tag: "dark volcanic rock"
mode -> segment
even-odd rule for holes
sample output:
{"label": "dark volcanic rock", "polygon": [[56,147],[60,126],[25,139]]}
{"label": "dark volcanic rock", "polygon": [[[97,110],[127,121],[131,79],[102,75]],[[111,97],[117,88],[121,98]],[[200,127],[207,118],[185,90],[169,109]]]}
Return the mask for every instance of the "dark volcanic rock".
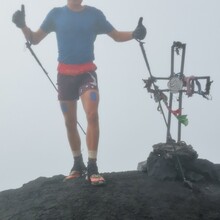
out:
{"label": "dark volcanic rock", "polygon": [[103,174],[107,181],[107,185],[103,187],[95,187],[91,186],[83,179],[63,183],[64,176],[61,175],[50,178],[39,178],[31,182],[16,190],[8,190],[0,193],[0,219],[3,220],[149,220],[220,220],[220,186],[216,183],[208,182],[196,183],[196,190],[191,190],[185,187],[182,182],[174,181],[160,181],[148,176],[146,172],[130,171],[129,172],[113,173],[107,173]]}
{"label": "dark volcanic rock", "polygon": [[175,165],[172,160],[165,159],[165,158],[153,152],[151,152],[147,160],[147,170],[148,176],[156,177],[157,179],[162,180],[175,180],[177,177],[177,173],[174,165]]}
{"label": "dark volcanic rock", "polygon": [[138,170],[144,172],[149,173],[147,175],[155,178],[159,180],[169,180],[186,179],[193,182],[202,181],[211,181],[220,182],[219,174],[217,165],[216,165],[211,162],[207,160],[198,158],[197,152],[193,149],[191,145],[186,145],[184,141],[180,143],[160,143],[153,146],[153,150],[148,157],[146,161],[140,162],[138,165]]}

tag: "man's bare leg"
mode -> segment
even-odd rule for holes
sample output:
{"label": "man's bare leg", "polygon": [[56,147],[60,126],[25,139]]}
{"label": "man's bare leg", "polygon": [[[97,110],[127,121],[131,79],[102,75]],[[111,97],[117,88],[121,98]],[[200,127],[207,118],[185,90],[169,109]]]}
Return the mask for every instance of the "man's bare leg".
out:
{"label": "man's bare leg", "polygon": [[92,89],[85,91],[81,97],[82,103],[86,114],[88,126],[87,127],[87,133],[86,138],[88,150],[88,157],[87,176],[92,185],[101,185],[105,183],[105,179],[98,173],[98,168],[96,163],[97,157],[99,138],[99,123],[98,110],[99,98],[99,94],[98,90]]}
{"label": "man's bare leg", "polygon": [[72,151],[73,152],[73,156],[79,156],[79,153],[81,153],[81,142],[77,127],[77,102],[75,101],[60,101],[61,110],[62,110],[65,122],[67,133],[68,140]]}
{"label": "man's bare leg", "polygon": [[97,90],[87,90],[86,93],[85,91],[81,97],[81,98],[84,110],[86,114],[87,120],[88,125],[87,126],[86,143],[87,141],[88,152],[89,158],[94,159],[96,159],[97,155],[99,138],[99,123],[98,110],[99,98],[99,94]]}
{"label": "man's bare leg", "polygon": [[84,174],[86,168],[85,167],[82,156],[81,151],[81,142],[77,127],[77,102],[75,101],[60,101],[60,105],[62,110],[65,122],[67,133],[68,140],[71,148],[74,160],[74,164],[69,176],[66,177],[65,180],[72,179],[76,178]]}

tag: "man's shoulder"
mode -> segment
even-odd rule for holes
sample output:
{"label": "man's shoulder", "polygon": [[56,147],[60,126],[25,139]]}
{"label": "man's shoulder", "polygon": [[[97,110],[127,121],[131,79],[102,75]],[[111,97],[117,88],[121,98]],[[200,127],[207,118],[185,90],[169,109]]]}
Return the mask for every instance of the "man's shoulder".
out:
{"label": "man's shoulder", "polygon": [[65,6],[61,7],[55,7],[51,9],[50,13],[52,14],[56,14],[64,10],[65,10]]}
{"label": "man's shoulder", "polygon": [[101,12],[101,10],[93,6],[90,6],[86,5],[86,9],[89,11],[91,11],[97,13]]}
{"label": "man's shoulder", "polygon": [[96,8],[96,7],[88,5],[85,5],[86,9],[89,10],[100,10]]}

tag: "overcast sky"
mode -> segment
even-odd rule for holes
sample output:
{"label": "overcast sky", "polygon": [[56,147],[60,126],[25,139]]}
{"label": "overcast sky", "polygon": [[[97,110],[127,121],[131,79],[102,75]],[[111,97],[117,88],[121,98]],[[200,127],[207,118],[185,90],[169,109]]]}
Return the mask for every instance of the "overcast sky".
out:
{"label": "overcast sky", "polygon": [[[17,0],[12,3],[8,1],[3,2],[0,9],[1,42],[0,40],[1,56],[0,93],[1,106],[0,111],[0,191],[20,187],[24,184],[41,176],[49,177],[61,174],[67,175],[72,166],[72,156],[68,143],[62,114],[60,110],[56,92],[42,71],[25,46],[24,37],[11,21],[12,13],[21,7],[22,2],[26,7],[26,16],[27,24],[35,31],[51,8],[65,5],[66,1],[55,0],[21,1]],[[198,153],[200,158],[204,158],[219,164],[219,136],[220,127],[219,123],[220,101],[219,90],[220,70],[219,54],[220,48],[220,0],[140,0],[136,1],[130,0],[110,1],[84,0],[84,4],[94,6],[102,10],[108,19],[117,30],[134,30],[141,15],[144,19],[144,24],[147,28],[148,32],[145,42],[145,47],[153,75],[158,76],[169,76],[171,47],[174,41],[180,41],[186,43],[185,76],[210,76],[214,82],[211,88],[212,100],[209,101],[196,94],[191,99],[184,95],[183,102],[183,113],[188,115],[189,125],[182,128],[182,140],[191,145]],[[166,140],[166,128],[162,116],[157,110],[157,105],[144,88],[142,80],[149,77],[138,43],[134,40],[126,43],[117,43],[107,36],[102,35],[97,38],[95,45],[95,52],[101,99],[99,112],[101,133],[98,158],[99,172],[114,172],[132,170],[136,170],[138,163],[147,159],[153,145]],[[55,34],[51,34],[37,46],[33,46],[34,50],[54,82],[56,82],[57,48]],[[78,120],[85,129],[86,125],[84,113],[79,101]],[[87,159],[87,153],[84,134],[80,131],[83,153],[86,163]],[[177,132],[177,121],[173,118],[172,134],[175,139]],[[174,97],[174,106],[178,103]]]}

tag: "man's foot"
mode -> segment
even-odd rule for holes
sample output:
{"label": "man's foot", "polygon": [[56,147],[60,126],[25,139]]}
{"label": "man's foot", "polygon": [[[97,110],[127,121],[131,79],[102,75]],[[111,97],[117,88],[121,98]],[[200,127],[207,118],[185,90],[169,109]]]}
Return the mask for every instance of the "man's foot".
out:
{"label": "man's foot", "polygon": [[64,181],[66,181],[78,178],[84,176],[86,172],[86,170],[81,172],[82,171],[72,170],[71,171],[68,176],[67,175],[64,179]]}
{"label": "man's foot", "polygon": [[106,183],[104,177],[99,174],[94,174],[90,176],[88,175],[87,174],[87,179],[90,183],[92,185],[97,186],[104,185]]}
{"label": "man's foot", "polygon": [[84,161],[76,161],[75,159],[73,167],[70,172],[68,176],[65,177],[64,181],[66,181],[78,178],[84,176],[86,173],[86,167],[83,162]]}
{"label": "man's foot", "polygon": [[99,174],[98,169],[96,162],[97,161],[91,161],[91,159],[88,163],[87,170],[87,174],[86,178],[90,183],[92,185],[97,186],[104,185],[106,182],[104,178],[104,177]]}

